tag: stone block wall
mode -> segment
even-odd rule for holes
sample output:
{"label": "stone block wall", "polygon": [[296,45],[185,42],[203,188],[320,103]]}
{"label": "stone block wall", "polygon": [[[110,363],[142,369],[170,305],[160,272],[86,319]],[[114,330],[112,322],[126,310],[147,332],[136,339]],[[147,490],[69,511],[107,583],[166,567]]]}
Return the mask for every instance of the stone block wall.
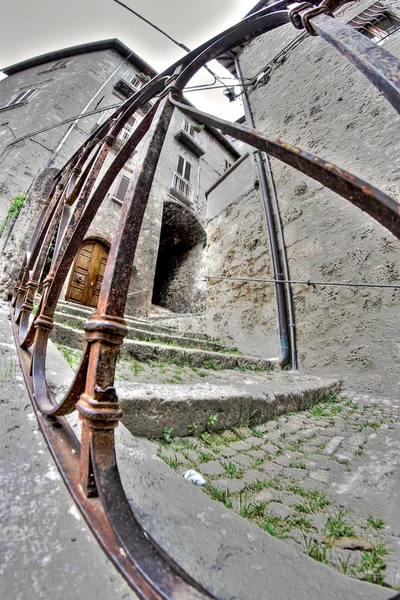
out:
{"label": "stone block wall", "polygon": [[[396,199],[400,200],[399,177],[400,122],[397,113],[355,67],[322,39],[307,37],[274,68],[262,83],[248,91],[256,125],[259,129],[306,149],[370,182]],[[345,378],[349,386],[372,393],[397,394],[400,377],[400,334],[397,326],[400,306],[400,289],[293,285],[300,370],[309,372],[334,374]],[[284,229],[291,279],[296,280],[395,283],[400,282],[400,242],[379,224],[333,192],[299,172],[273,158],[272,165]],[[271,60],[299,34],[290,24],[253,40],[243,51],[240,58],[244,77],[251,78],[260,73]],[[243,261],[243,246],[236,240],[237,215],[231,212],[224,227],[232,231],[232,242],[227,252],[229,259],[224,270]],[[253,289],[252,305],[259,311],[258,326],[262,323],[262,313],[274,310],[274,296],[265,297],[265,291]],[[340,10],[337,17],[347,21],[369,6],[372,2],[354,2]],[[396,56],[400,56],[400,33],[396,32],[382,42],[382,46]],[[246,244],[255,244],[260,235],[255,226]],[[219,294],[219,307],[225,303],[225,295]],[[257,246],[254,257],[262,262],[259,253]]]}

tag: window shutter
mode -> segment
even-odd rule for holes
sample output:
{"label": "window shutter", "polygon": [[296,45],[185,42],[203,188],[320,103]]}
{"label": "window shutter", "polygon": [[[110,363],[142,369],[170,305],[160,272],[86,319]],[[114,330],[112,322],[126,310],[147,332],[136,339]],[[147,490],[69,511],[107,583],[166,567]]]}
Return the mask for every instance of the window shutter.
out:
{"label": "window shutter", "polygon": [[63,59],[56,62],[51,69],[55,69],[60,68],[66,66],[69,61],[69,59]]}
{"label": "window shutter", "polygon": [[191,165],[190,163],[186,161],[185,167],[184,178],[188,181],[190,181],[191,169]]}
{"label": "window shutter", "polygon": [[36,90],[36,87],[35,89],[31,89],[21,92],[13,99],[9,102],[8,106],[9,106],[25,102],[31,97]]}
{"label": "window shutter", "polygon": [[114,195],[114,197],[123,202],[125,198],[128,188],[130,180],[130,178],[124,175],[122,175],[121,179],[120,179],[118,187]]}
{"label": "window shutter", "polygon": [[179,175],[183,176],[184,168],[184,159],[180,156],[178,156],[178,160],[177,171]]}

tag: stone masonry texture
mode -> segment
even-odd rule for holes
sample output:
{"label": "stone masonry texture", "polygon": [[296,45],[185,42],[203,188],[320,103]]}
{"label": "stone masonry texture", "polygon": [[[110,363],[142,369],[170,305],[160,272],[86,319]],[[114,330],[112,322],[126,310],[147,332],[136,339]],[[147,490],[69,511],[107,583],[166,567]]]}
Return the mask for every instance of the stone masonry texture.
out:
{"label": "stone masonry texture", "polygon": [[0,295],[1,299],[6,300],[14,285],[18,277],[22,264],[23,258],[36,225],[38,219],[51,191],[58,170],[54,168],[49,168],[42,171],[35,179],[29,189],[22,209],[15,222],[6,244],[0,257]]}
{"label": "stone masonry texture", "polygon": [[159,455],[180,474],[191,468],[201,473],[206,478],[205,492],[266,532],[301,552],[350,576],[397,589],[400,585],[400,523],[398,509],[399,493],[399,459],[400,401],[346,391],[341,396],[333,395],[308,410],[274,419],[252,429],[246,426],[215,433],[212,426],[199,437],[174,438],[170,443],[160,442]]}
{"label": "stone masonry texture", "polygon": [[[397,115],[391,106],[352,64],[320,38],[307,36],[255,86],[249,88],[249,96],[256,127],[311,152],[363,178],[398,200],[400,126]],[[351,388],[373,393],[394,394],[400,378],[399,331],[393,326],[399,319],[400,291],[396,289],[294,285],[293,289],[296,329],[300,369],[316,373],[340,374]],[[272,159],[273,175],[277,190],[291,279],[296,280],[386,283],[397,283],[400,279],[400,242],[375,221],[322,185],[277,160]],[[259,277],[270,278],[269,253],[262,222],[261,202],[250,195],[245,185],[244,192],[209,221],[210,236],[217,245],[211,252],[224,255],[216,275]],[[276,306],[272,286],[251,283],[211,282],[208,300],[215,328],[228,341],[246,349],[252,334],[257,332],[259,343],[253,345],[258,354],[271,356],[277,347],[269,344],[276,329]],[[239,57],[244,77],[252,79],[299,34],[290,24],[274,32],[264,34],[246,46]],[[336,17],[348,21],[369,6],[372,2],[355,2],[339,10]],[[400,35],[397,31],[382,42],[381,46],[398,57],[400,50]],[[223,313],[226,308],[234,315],[236,332],[225,323]],[[248,298],[249,308],[241,313],[236,301],[241,294],[243,309]]]}

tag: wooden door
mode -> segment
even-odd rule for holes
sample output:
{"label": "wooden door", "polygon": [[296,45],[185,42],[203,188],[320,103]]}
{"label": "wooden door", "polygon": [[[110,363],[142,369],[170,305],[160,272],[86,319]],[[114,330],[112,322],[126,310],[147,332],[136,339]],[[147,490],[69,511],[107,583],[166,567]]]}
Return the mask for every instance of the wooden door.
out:
{"label": "wooden door", "polygon": [[81,246],[75,259],[72,272],[70,279],[66,296],[66,300],[79,304],[92,307],[96,307],[99,299],[100,289],[108,256],[108,250],[106,246],[97,240],[86,240]]}

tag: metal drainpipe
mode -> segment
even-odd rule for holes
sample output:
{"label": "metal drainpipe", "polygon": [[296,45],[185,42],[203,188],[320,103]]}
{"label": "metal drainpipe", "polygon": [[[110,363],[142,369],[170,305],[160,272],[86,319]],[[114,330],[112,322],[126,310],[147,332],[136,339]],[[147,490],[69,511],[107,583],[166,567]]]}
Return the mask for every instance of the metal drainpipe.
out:
{"label": "metal drainpipe", "polygon": [[[274,217],[271,204],[271,199],[264,165],[261,152],[257,150],[254,153],[259,176],[270,244],[271,257],[274,273],[275,284],[277,303],[278,317],[280,340],[280,354],[279,361],[282,367],[288,365],[290,361],[290,354],[288,328],[284,284],[279,281],[283,279],[283,276],[276,233],[274,225]],[[250,106],[246,88],[244,87],[242,95],[246,121],[250,127],[255,128],[254,121]],[[240,83],[244,86],[244,80],[238,58],[235,55],[234,59],[237,76]],[[292,368],[296,368],[294,364],[292,362]]]}
{"label": "metal drainpipe", "polygon": [[286,283],[284,284],[286,293],[287,305],[287,311],[289,322],[290,352],[291,350],[291,364],[292,370],[298,370],[297,355],[297,351],[295,327],[293,300],[292,288],[289,282],[290,278],[286,249],[277,195],[270,162],[268,155],[264,153],[266,167],[270,185],[269,188],[271,192],[272,199],[276,220],[276,226],[278,231],[283,267],[283,273]]}

